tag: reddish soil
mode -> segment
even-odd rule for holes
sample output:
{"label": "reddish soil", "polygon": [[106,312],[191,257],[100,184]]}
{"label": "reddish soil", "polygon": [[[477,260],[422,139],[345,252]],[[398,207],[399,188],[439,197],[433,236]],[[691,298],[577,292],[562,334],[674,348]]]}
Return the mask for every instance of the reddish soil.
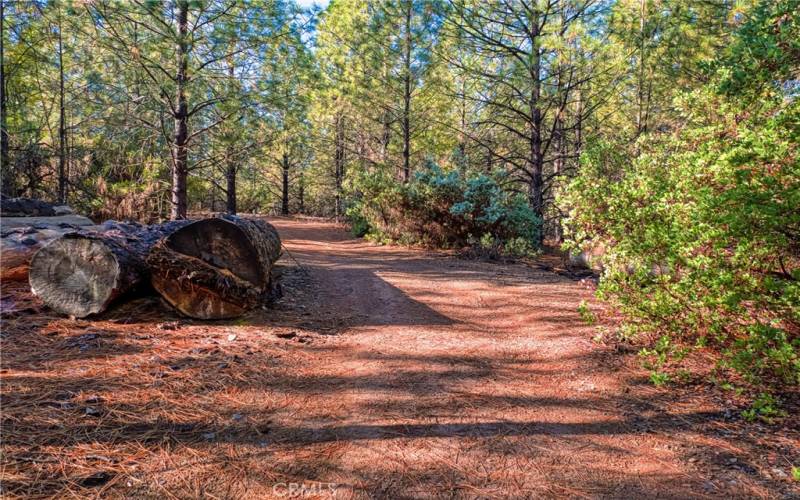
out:
{"label": "reddish soil", "polygon": [[744,423],[719,391],[702,384],[666,389],[652,387],[632,354],[591,341],[597,330],[582,321],[577,309],[582,299],[592,303],[592,285],[533,266],[460,260],[443,253],[371,245],[328,223],[309,220],[273,219],[289,251],[282,259],[284,297],[271,307],[233,322],[183,321],[154,298],[139,298],[89,322],[56,318],[19,286],[3,287],[2,487],[4,497],[91,496],[173,498],[273,498],[293,494],[307,498],[384,498],[667,497],[786,497],[800,494],[789,469],[800,460],[798,429]]}

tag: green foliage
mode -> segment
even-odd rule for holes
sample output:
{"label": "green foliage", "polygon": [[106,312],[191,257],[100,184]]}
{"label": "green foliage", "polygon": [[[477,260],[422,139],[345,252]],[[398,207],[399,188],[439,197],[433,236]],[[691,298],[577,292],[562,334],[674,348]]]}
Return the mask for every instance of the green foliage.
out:
{"label": "green foliage", "polygon": [[734,43],[726,56],[725,73],[719,84],[719,88],[726,93],[734,96],[745,94],[751,97],[777,92],[792,92],[796,97],[800,91],[800,86],[797,80],[798,60],[800,60],[800,18],[797,13],[800,12],[800,0],[762,1],[753,9],[749,21],[742,26]]}
{"label": "green foliage", "polygon": [[486,250],[496,249],[499,254],[521,257],[534,255],[537,251],[536,244],[540,221],[531,210],[523,197],[501,188],[497,180],[484,174],[470,175],[458,170],[446,171],[433,163],[420,170],[408,184],[399,184],[387,175],[376,172],[355,177],[352,188],[358,200],[348,212],[351,222],[361,228],[368,226],[370,232],[398,241],[442,247],[460,247],[471,244]]}
{"label": "green foliage", "polygon": [[800,467],[794,466],[792,466],[791,471],[792,478],[796,481],[800,482]]}
{"label": "green foliage", "polygon": [[590,325],[595,324],[597,319],[594,313],[590,309],[587,302],[584,300],[582,300],[578,307],[578,312],[582,320],[586,323]]}
{"label": "green foliage", "polygon": [[[786,72],[764,73],[745,82],[737,77],[736,65],[723,58],[708,85],[678,97],[674,103],[683,124],[672,133],[643,136],[629,152],[608,141],[593,141],[583,158],[582,171],[561,197],[569,212],[567,246],[574,249],[602,246],[604,271],[599,290],[600,295],[617,303],[631,328],[639,332],[659,332],[656,348],[644,351],[657,373],[676,353],[668,345],[683,343],[719,352],[721,366],[735,370],[751,383],[800,383],[800,264],[798,253],[800,237],[800,102],[775,76]],[[776,30],[795,30],[795,20],[785,19],[791,2],[779,2],[770,7],[765,4],[742,29],[728,57],[757,44],[780,45],[783,51],[752,54],[752,67],[798,67],[794,41],[775,42]],[[759,100],[749,105],[754,94]]]}
{"label": "green foliage", "polygon": [[532,258],[538,256],[540,251],[535,244],[525,237],[520,236],[510,238],[503,243],[504,252],[511,257],[524,258]]}
{"label": "green foliage", "polygon": [[651,370],[650,377],[651,382],[656,386],[660,386],[665,384],[672,379],[665,369],[671,360],[680,360],[684,358],[687,352],[686,349],[677,348],[668,335],[662,335],[655,343],[652,349],[644,348],[640,350],[639,355],[645,359],[644,363],[644,367]]}
{"label": "green foliage", "polygon": [[748,421],[752,422],[757,420],[761,420],[767,423],[773,423],[776,418],[785,417],[787,412],[780,410],[780,402],[772,395],[765,393],[761,393],[753,402],[750,408],[742,412],[742,416]]}

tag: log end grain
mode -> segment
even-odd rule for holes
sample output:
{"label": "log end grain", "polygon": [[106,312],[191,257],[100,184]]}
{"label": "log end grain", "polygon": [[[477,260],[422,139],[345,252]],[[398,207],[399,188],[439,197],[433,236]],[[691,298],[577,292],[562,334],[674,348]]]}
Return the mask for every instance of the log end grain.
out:
{"label": "log end grain", "polygon": [[77,238],[63,237],[49,243],[34,254],[30,264],[29,279],[32,292],[41,298],[51,308],[64,314],[77,317],[83,317],[103,311],[106,307],[119,293],[119,264],[113,252],[101,242],[88,238]]}

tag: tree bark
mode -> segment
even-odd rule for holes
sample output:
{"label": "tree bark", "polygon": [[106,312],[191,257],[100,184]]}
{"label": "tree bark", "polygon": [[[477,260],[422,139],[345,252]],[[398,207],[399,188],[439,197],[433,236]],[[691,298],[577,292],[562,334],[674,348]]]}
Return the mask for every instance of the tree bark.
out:
{"label": "tree bark", "polygon": [[[529,192],[529,203],[535,214],[542,220],[544,215],[543,198],[544,187],[543,174],[544,159],[542,148],[542,124],[543,120],[540,101],[541,91],[541,58],[539,44],[539,22],[538,15],[534,15],[531,21],[530,31],[531,51],[532,62],[530,70],[532,83],[532,87],[529,106],[530,112],[531,133],[530,138],[530,162],[531,166]],[[543,243],[543,231],[540,230],[538,235],[539,245]]]}
{"label": "tree bark", "polygon": [[341,111],[335,116],[334,159],[335,202],[335,216],[339,217],[343,215],[342,198],[342,186],[344,174],[345,151],[344,138],[344,117]]}
{"label": "tree bark", "polygon": [[177,56],[177,71],[175,79],[176,85],[176,108],[174,112],[174,118],[175,128],[173,146],[173,166],[171,199],[172,203],[171,216],[172,220],[185,219],[187,211],[188,141],[188,105],[185,88],[188,80],[188,45],[187,41],[188,31],[188,0],[178,0],[178,28],[179,34]]}
{"label": "tree bark", "polygon": [[404,62],[404,71],[403,118],[403,182],[408,182],[410,179],[410,135],[411,89],[411,46],[412,42],[411,31],[412,9],[412,1],[406,0],[405,25]]}
{"label": "tree bark", "polygon": [[305,213],[305,184],[304,173],[301,169],[300,175],[298,191],[298,211],[301,215]]}
{"label": "tree bark", "polygon": [[9,153],[9,140],[7,128],[7,103],[5,73],[4,40],[5,36],[4,27],[5,16],[4,7],[4,0],[0,0],[0,164],[7,179],[7,185],[11,187],[7,193],[13,196],[16,195],[16,182],[12,179],[8,179],[9,173],[8,169]]}
{"label": "tree bark", "polygon": [[58,312],[75,317],[83,317],[105,311],[117,298],[147,284],[148,273],[145,258],[150,249],[158,239],[188,222],[173,222],[161,225],[146,226],[108,221],[96,231],[82,230],[68,233],[52,241],[37,251],[31,259],[29,274],[30,290],[47,305]]}
{"label": "tree bark", "polygon": [[226,174],[227,185],[226,194],[226,207],[228,215],[236,215],[237,211],[236,175],[237,171],[236,167],[232,160],[228,159],[229,162]]}
{"label": "tree bark", "polygon": [[271,289],[271,268],[280,255],[281,243],[277,232],[274,227],[264,221],[239,218],[234,216],[223,216],[194,222],[177,230],[157,243],[150,252],[147,262],[151,270],[151,281],[155,289],[180,312],[190,317],[204,319],[218,319],[236,317],[262,303]]}
{"label": "tree bark", "polygon": [[646,8],[646,0],[640,0],[640,17],[639,22],[640,34],[639,61],[637,89],[637,108],[636,125],[637,137],[647,131],[647,122],[644,85],[645,87],[645,82],[646,46],[645,30]]}
{"label": "tree bark", "polygon": [[59,156],[58,179],[58,201],[62,204],[66,204],[67,192],[67,168],[66,145],[67,138],[66,127],[65,102],[64,95],[65,91],[64,87],[65,79],[63,61],[63,32],[61,12],[59,5],[58,24],[58,53],[59,75]]}
{"label": "tree bark", "polygon": [[[228,215],[236,215],[237,211],[237,195],[236,184],[237,166],[235,156],[235,146],[232,144],[227,147],[227,164],[226,179],[227,183],[226,194],[226,207]],[[233,81],[235,73],[232,56],[229,61],[228,72],[229,78]]]}
{"label": "tree bark", "polygon": [[[563,112],[560,112],[556,118],[557,122],[554,128],[556,144],[557,156],[554,162],[554,175],[553,184],[560,182],[560,177],[564,169],[565,159],[567,152]],[[563,242],[563,230],[560,211],[556,205],[554,221],[554,241],[559,244]]]}
{"label": "tree bark", "polygon": [[289,160],[288,155],[285,151],[282,158],[282,200],[281,215],[289,215]]}

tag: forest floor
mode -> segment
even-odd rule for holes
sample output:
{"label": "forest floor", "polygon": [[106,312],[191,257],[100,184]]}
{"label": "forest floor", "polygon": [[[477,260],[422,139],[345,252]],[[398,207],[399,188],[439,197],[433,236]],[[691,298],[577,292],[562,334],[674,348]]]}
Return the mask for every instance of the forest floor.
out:
{"label": "forest floor", "polygon": [[744,422],[727,394],[701,381],[670,388],[652,387],[634,352],[592,341],[597,329],[583,322],[577,310],[582,299],[592,303],[592,283],[531,265],[491,263],[459,259],[445,253],[375,245],[353,238],[335,225],[319,221],[274,218],[289,253],[281,261],[284,297],[270,307],[234,321],[208,322],[180,319],[156,298],[139,298],[90,321],[58,318],[30,296],[23,285],[5,285],[2,294],[2,497],[268,498],[290,496],[309,498],[383,498],[666,497],[800,497],[800,483],[791,480],[791,464],[800,465],[800,423],[788,419],[780,428]]}

